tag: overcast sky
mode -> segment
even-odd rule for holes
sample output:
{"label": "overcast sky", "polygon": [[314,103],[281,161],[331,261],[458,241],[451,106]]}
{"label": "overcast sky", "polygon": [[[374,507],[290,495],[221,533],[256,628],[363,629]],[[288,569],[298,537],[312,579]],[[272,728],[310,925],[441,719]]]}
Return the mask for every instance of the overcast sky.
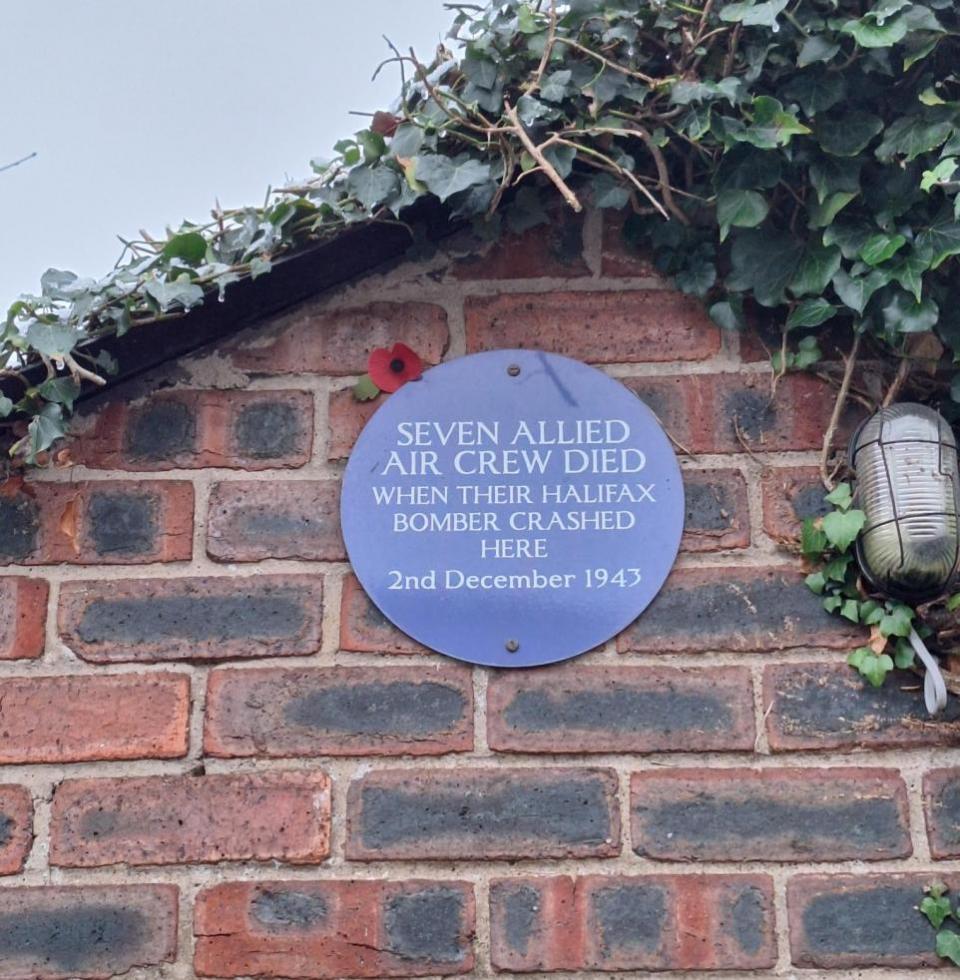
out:
{"label": "overcast sky", "polygon": [[0,309],[22,292],[39,291],[39,275],[51,266],[99,278],[112,267],[122,247],[115,235],[134,236],[140,228],[157,232],[184,219],[205,220],[215,199],[225,207],[261,203],[266,187],[308,174],[310,158],[329,155],[334,141],[363,127],[363,120],[348,111],[385,109],[399,92],[399,74],[390,65],[371,83],[373,69],[389,52],[381,35],[386,34],[403,50],[412,45],[426,61],[454,17],[439,0],[162,0],[1,0],[0,35],[3,39],[3,81],[0,87],[0,166],[35,151],[38,157],[0,174]]}

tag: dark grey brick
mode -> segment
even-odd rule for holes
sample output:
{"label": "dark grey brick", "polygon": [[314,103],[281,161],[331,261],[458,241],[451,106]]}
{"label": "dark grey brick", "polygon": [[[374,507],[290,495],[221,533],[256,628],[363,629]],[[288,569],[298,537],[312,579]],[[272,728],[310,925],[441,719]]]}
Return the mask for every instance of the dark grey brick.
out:
{"label": "dark grey brick", "polygon": [[322,896],[299,891],[285,891],[265,890],[258,893],[251,903],[251,914],[262,925],[275,930],[297,930],[311,928],[325,921],[329,912],[327,903]]}
{"label": "dark grey brick", "polygon": [[527,886],[516,886],[499,884],[494,887],[493,904],[502,904],[503,908],[505,939],[511,950],[521,955],[526,955],[530,941],[535,931],[540,915],[540,893],[534,888]]}
{"label": "dark grey brick", "polygon": [[407,736],[428,735],[451,728],[463,718],[467,705],[463,691],[445,684],[426,681],[422,683],[407,682],[348,684],[306,692],[287,703],[284,710],[285,718],[292,724],[322,731],[381,736]]}
{"label": "dark grey brick", "polygon": [[620,885],[598,890],[592,896],[594,913],[600,935],[600,949],[603,956],[608,957],[619,953],[639,950],[650,953],[656,950],[661,943],[667,910],[666,889],[656,885]]}
{"label": "dark grey brick", "polygon": [[158,529],[158,502],[155,496],[146,494],[114,492],[92,492],[89,505],[90,534],[94,548],[98,554],[141,554],[153,550]]}
{"label": "dark grey brick", "polygon": [[26,495],[22,494],[10,497],[0,497],[0,559],[15,561],[30,557],[36,548],[39,525],[39,511],[36,503]]}
{"label": "dark grey brick", "polygon": [[0,811],[0,848],[4,847],[12,838],[14,826],[14,820]]}
{"label": "dark grey brick", "polygon": [[159,399],[149,403],[136,412],[128,427],[127,438],[127,451],[132,458],[148,461],[158,461],[172,458],[184,453],[191,453],[195,448],[197,429],[195,410],[184,402],[170,399]]}
{"label": "dark grey brick", "polygon": [[301,430],[301,423],[296,410],[293,406],[284,402],[264,402],[247,405],[239,412],[234,427],[234,437],[238,451],[242,454],[257,459],[280,458],[296,452]]}
{"label": "dark grey brick", "polygon": [[766,901],[762,891],[752,887],[746,887],[734,901],[728,919],[725,923],[728,932],[744,952],[750,955],[756,955],[761,949],[764,941],[766,924]]}
{"label": "dark grey brick", "polygon": [[768,393],[749,390],[737,390],[729,393],[724,402],[724,416],[736,423],[744,437],[750,441],[758,441],[776,426],[777,418],[776,408]]}
{"label": "dark grey brick", "polygon": [[686,507],[685,528],[689,530],[712,531],[729,530],[733,525],[736,509],[736,503],[730,499],[729,491],[724,484],[717,482],[697,482],[687,481],[685,485],[685,501]]}
{"label": "dark grey brick", "polygon": [[383,918],[389,951],[404,959],[442,963],[456,963],[462,961],[465,955],[461,937],[463,930],[464,900],[461,891],[435,886],[424,891],[397,895],[387,900]]}
{"label": "dark grey brick", "polygon": [[801,490],[793,499],[792,506],[795,516],[800,520],[821,517],[830,512],[833,508],[825,499],[825,492],[823,487],[819,482]]}

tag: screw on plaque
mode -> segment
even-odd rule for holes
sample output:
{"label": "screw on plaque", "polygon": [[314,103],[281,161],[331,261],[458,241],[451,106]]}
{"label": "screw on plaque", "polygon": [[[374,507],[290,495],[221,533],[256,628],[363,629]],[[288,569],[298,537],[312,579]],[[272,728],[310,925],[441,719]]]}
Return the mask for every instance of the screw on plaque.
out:
{"label": "screw on plaque", "polygon": [[510,364],[507,369],[508,376],[514,377],[518,376],[521,370],[520,366],[516,364]]}
{"label": "screw on plaque", "polygon": [[505,644],[506,651],[510,653],[514,653],[518,651],[520,646],[519,642],[515,639],[508,639]]}

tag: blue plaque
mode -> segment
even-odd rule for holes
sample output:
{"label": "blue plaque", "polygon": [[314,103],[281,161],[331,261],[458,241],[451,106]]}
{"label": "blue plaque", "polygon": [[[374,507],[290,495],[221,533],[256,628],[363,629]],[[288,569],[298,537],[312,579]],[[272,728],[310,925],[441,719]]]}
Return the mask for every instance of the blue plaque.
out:
{"label": "blue plaque", "polygon": [[671,445],[650,409],[623,385],[595,369],[564,357],[530,350],[504,350],[462,357],[434,368],[388,397],[361,433],[344,475],[341,508],[343,534],[352,565],[365,591],[389,621],[426,646],[463,661],[497,667],[527,667],[561,661],[601,645],[632,622],[656,596],[675,561],[684,523],[684,493],[679,467]]}

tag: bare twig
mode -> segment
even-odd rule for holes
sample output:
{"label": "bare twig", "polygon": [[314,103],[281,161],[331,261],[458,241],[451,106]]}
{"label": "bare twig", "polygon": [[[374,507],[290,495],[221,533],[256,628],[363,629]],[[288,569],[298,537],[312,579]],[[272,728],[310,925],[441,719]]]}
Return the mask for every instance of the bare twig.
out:
{"label": "bare twig", "polygon": [[549,21],[548,33],[540,63],[533,77],[524,87],[524,91],[529,93],[539,89],[543,75],[548,65],[556,39],[557,17],[556,0],[550,0]]}
{"label": "bare twig", "polygon": [[576,212],[582,211],[582,205],[576,195],[560,176],[556,169],[544,155],[540,147],[535,144],[521,124],[518,117],[516,109],[505,100],[505,114],[512,124],[512,128],[526,149],[537,163],[544,174],[555,186],[569,206]]}
{"label": "bare twig", "polygon": [[0,166],[0,172],[12,169],[36,157],[38,153],[35,151],[17,160],[11,162],[4,165]]}
{"label": "bare twig", "polygon": [[845,368],[843,378],[823,440],[820,464],[820,474],[823,485],[831,492],[834,488],[833,474],[828,473],[828,463],[834,437],[849,391],[861,339],[861,333],[855,333],[849,354],[845,360]]}
{"label": "bare twig", "polygon": [[886,407],[893,403],[901,391],[909,376],[913,365],[911,357],[906,356],[902,356],[895,376],[886,393],[883,399],[881,407]]}
{"label": "bare twig", "polygon": [[105,386],[107,382],[103,377],[85,368],[78,363],[70,353],[64,356],[64,362],[69,370],[74,381],[79,383],[79,379],[85,379],[99,386]]}
{"label": "bare twig", "polygon": [[622,65],[610,60],[587,47],[570,38],[562,37],[557,37],[554,42],[566,44],[599,61],[606,67],[625,75],[641,80],[652,87],[656,87],[664,84],[670,79],[657,79],[641,72],[629,69]]}

